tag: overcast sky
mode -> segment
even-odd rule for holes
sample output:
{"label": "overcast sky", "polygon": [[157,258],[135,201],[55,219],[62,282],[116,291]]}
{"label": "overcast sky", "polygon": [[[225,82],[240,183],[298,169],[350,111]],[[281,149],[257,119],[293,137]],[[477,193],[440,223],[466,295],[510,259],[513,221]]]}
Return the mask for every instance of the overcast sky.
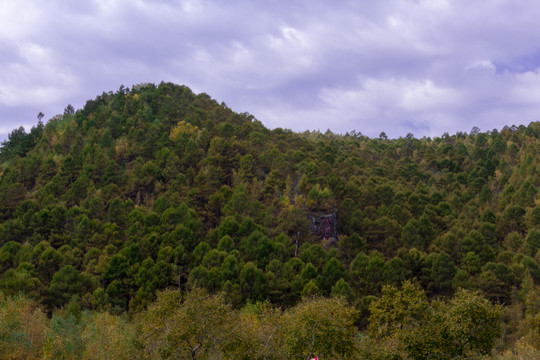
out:
{"label": "overcast sky", "polygon": [[37,122],[37,115],[41,110],[47,120],[71,104],[77,109],[104,91],[115,91],[122,85],[129,86],[145,82],[172,82],[189,86],[195,93],[204,92],[238,112],[249,112],[270,128],[281,127],[297,131],[330,129],[337,134],[355,130],[372,137],[384,130],[391,138],[413,133],[416,137],[441,135],[445,132],[470,131],[474,125],[483,131],[540,120],[540,2],[533,0],[378,0],[334,1],[196,0],[102,0],[98,1],[46,0],[0,0],[0,140],[13,129],[21,125],[28,129]]}

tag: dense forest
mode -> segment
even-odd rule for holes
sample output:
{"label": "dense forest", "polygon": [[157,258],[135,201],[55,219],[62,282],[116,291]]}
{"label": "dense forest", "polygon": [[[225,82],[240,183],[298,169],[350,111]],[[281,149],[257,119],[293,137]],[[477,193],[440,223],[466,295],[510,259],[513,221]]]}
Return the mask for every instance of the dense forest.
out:
{"label": "dense forest", "polygon": [[69,104],[63,113],[33,127],[28,133],[23,127],[13,131],[0,147],[0,357],[18,359],[37,358],[94,359],[119,358],[208,359],[358,359],[469,359],[484,356],[506,359],[535,359],[540,355],[540,122],[483,132],[479,129],[417,140],[412,133],[397,139],[367,137],[356,131],[344,134],[268,129],[250,113],[236,113],[204,94],[194,94],[189,88],[168,83],[143,84],[100,95],[77,111]]}

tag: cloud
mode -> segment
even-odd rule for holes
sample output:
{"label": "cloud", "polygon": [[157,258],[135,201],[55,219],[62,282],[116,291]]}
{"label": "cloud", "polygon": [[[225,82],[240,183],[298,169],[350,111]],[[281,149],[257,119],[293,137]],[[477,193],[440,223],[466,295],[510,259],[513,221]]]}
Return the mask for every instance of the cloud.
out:
{"label": "cloud", "polygon": [[62,0],[44,2],[5,0],[0,5],[0,65],[5,71],[0,72],[0,128],[14,128],[31,121],[40,110],[52,117],[70,103],[77,107],[102,92],[143,82],[171,81],[190,86],[194,91],[207,93],[240,112],[249,111],[270,127],[287,127],[295,130],[318,129],[342,132],[354,129],[375,137],[382,131],[395,137],[412,132],[417,136],[466,131],[474,124],[484,130],[537,120],[539,86],[540,50],[532,36],[540,31],[537,16],[540,6],[533,0],[516,3],[508,0],[485,2],[458,0],[384,0],[373,2],[336,1],[331,3],[320,0],[277,2],[239,0],[224,2],[212,0],[123,0],[75,2]]}
{"label": "cloud", "polygon": [[469,65],[464,69],[468,70],[483,69],[483,70],[494,71],[496,70],[496,66],[489,60],[478,60],[480,61],[475,61]]}
{"label": "cloud", "polygon": [[[445,113],[448,109],[458,105],[460,100],[460,94],[453,90],[440,87],[429,80],[412,81],[407,79],[398,79],[394,78],[380,79],[367,78],[359,81],[355,87],[349,88],[335,88],[331,87],[322,89],[318,95],[322,104],[311,117],[311,124],[320,129],[335,128],[359,131],[366,135],[377,136],[381,131],[385,131],[388,135],[396,137],[420,130],[424,133],[437,123],[442,124],[449,120]],[[297,130],[301,130],[302,120],[297,120],[292,123]],[[295,118],[302,119],[301,115]]]}

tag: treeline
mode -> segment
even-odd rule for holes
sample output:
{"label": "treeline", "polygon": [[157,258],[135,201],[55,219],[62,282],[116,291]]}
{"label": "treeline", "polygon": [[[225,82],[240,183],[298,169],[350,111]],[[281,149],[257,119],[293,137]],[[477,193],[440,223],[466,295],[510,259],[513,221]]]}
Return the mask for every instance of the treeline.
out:
{"label": "treeline", "polygon": [[[282,129],[268,130],[249,113],[238,114],[204,94],[193,94],[187,87],[165,83],[140,85],[103,94],[76,111],[71,107],[27,133],[22,128],[13,132],[0,148],[0,289],[7,297],[21,293],[43,305],[48,315],[60,308],[138,314],[155,301],[158,291],[169,288],[188,290],[202,288],[211,293],[220,293],[234,309],[241,309],[249,302],[268,301],[275,306],[292,309],[306,296],[342,296],[359,312],[353,323],[361,329],[368,330],[371,302],[381,297],[384,285],[399,287],[407,279],[419,285],[430,300],[452,301],[459,289],[478,291],[491,302],[504,305],[504,341],[507,345],[524,338],[531,347],[540,331],[540,237],[539,178],[540,123],[483,132],[475,128],[471,132],[417,140],[412,133],[400,139],[369,138],[355,132],[343,135],[315,132],[296,133]],[[317,237],[311,229],[310,216],[337,213],[339,238]]]}
{"label": "treeline", "polygon": [[32,127],[28,134],[22,126],[8,134],[8,140],[3,142],[0,151],[0,161],[5,162],[14,157],[24,157],[36,144],[41,139],[44,126],[40,116],[37,126]]}
{"label": "treeline", "polygon": [[[14,359],[277,359],[308,359],[317,356],[323,359],[474,359],[490,353],[501,334],[501,308],[471,292],[461,289],[453,300],[429,303],[423,291],[406,281],[401,289],[385,286],[381,300],[372,302],[368,337],[360,335],[354,324],[358,311],[341,297],[324,298],[316,297],[305,298],[296,305],[283,311],[265,302],[251,303],[238,310],[233,309],[225,300],[223,293],[212,295],[200,289],[185,293],[175,290],[160,292],[156,301],[130,321],[123,316],[113,315],[107,312],[72,312],[65,310],[48,319],[42,309],[33,301],[23,297],[7,298],[0,296],[0,357]],[[525,354],[528,349],[519,349]]]}

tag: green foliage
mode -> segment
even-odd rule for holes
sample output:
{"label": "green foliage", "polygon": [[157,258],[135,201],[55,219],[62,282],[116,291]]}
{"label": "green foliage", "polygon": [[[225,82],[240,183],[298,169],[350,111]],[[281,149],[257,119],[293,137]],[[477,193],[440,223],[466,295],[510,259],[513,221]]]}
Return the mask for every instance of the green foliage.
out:
{"label": "green foliage", "polygon": [[[538,287],[540,274],[538,146],[540,133],[538,123],[483,132],[448,134],[430,139],[417,139],[411,134],[398,139],[364,137],[356,131],[342,135],[316,132],[295,133],[285,129],[268,130],[250,114],[238,114],[204,94],[194,94],[185,86],[143,84],[100,95],[78,110],[69,106],[45,125],[40,122],[28,133],[22,128],[14,130],[0,148],[0,290],[10,297],[22,293],[43,305],[49,314],[63,307],[79,315],[86,310],[106,309],[135,316],[154,302],[159,291],[173,286],[184,290],[202,287],[213,293],[224,291],[224,297],[235,309],[256,301],[270,301],[272,305],[290,308],[314,294],[345,299],[364,315],[356,322],[364,329],[368,324],[368,299],[385,296],[384,285],[397,286],[407,279],[423,289],[428,301],[451,301],[460,287],[480,291],[488,300],[513,308],[526,308],[525,285],[529,278]],[[310,219],[335,213],[337,237],[321,239]],[[505,342],[535,329],[535,321],[516,316]]]}
{"label": "green foliage", "polygon": [[[384,343],[385,347],[392,348],[395,356],[403,356],[414,359],[465,359],[478,358],[482,355],[489,354],[502,333],[502,312],[500,306],[495,306],[477,294],[466,290],[459,290],[454,298],[448,302],[438,301],[429,304],[423,291],[415,287],[411,283],[405,282],[401,290],[391,287],[384,287],[382,298],[371,305],[370,334],[380,342]],[[363,350],[369,353],[368,349]]]}
{"label": "green foliage", "polygon": [[177,291],[170,291],[161,293],[155,304],[149,307],[148,311],[142,314],[142,344],[144,348],[144,358],[157,359],[190,358],[195,359],[206,359],[226,345],[228,335],[230,335],[231,317],[230,309],[224,302],[222,297],[218,295],[210,295],[199,289],[195,289],[182,299],[181,294]]}
{"label": "green foliage", "polygon": [[41,359],[43,355],[43,347],[46,342],[47,330],[47,322],[45,314],[39,306],[33,301],[23,297],[6,297],[0,292],[0,357],[7,359]]}
{"label": "green foliage", "polygon": [[410,282],[404,282],[401,291],[392,286],[384,286],[381,299],[371,305],[370,308],[371,315],[369,321],[369,327],[370,335],[375,338],[383,338],[394,335],[403,329],[415,326],[421,319],[425,317],[428,310],[428,302],[425,293]]}
{"label": "green foliage", "polygon": [[355,351],[354,339],[355,335],[353,324],[355,316],[355,310],[339,298],[328,299],[322,298],[312,298],[303,301],[297,306],[284,314],[285,345],[287,349],[287,358],[298,358],[309,359],[316,356],[323,358],[342,359],[352,358]]}

